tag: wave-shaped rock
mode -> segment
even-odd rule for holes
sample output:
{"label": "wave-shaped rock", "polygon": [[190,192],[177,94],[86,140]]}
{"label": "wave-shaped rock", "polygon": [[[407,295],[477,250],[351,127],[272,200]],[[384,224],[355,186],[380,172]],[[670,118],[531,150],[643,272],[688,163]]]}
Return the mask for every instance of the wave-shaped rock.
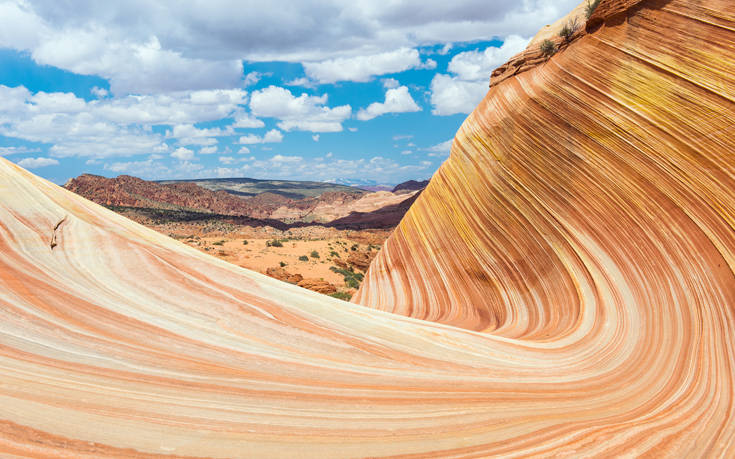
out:
{"label": "wave-shaped rock", "polygon": [[[513,437],[500,452],[536,442],[545,446],[534,453],[543,456],[562,450],[610,455],[626,450],[635,454],[716,456],[732,449],[733,354],[732,309],[735,299],[735,52],[735,7],[731,1],[602,1],[585,32],[555,55],[495,84],[457,133],[449,160],[440,168],[379,254],[354,300],[371,307],[503,337],[518,346],[522,356],[510,356],[522,366],[547,354],[557,362],[514,381],[528,398],[513,407],[549,422],[548,438]],[[566,381],[556,386],[533,383],[548,377]]]}
{"label": "wave-shaped rock", "polygon": [[551,59],[495,85],[458,132],[451,154],[372,264],[359,295],[363,303],[392,314],[332,299],[220,261],[143,227],[0,159],[0,456],[79,457],[165,455],[185,456],[340,457],[405,455],[443,457],[518,456],[616,456],[725,457],[733,454],[735,283],[735,58],[735,9],[728,0],[641,1],[630,10],[615,13]]}

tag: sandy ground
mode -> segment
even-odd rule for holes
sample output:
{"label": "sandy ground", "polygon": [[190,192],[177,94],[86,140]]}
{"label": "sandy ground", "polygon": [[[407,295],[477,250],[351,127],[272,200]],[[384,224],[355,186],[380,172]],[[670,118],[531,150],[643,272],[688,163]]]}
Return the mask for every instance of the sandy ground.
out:
{"label": "sandy ground", "polygon": [[[363,244],[344,238],[331,238],[308,240],[300,240],[294,239],[282,242],[282,247],[267,247],[266,242],[275,240],[271,238],[267,239],[215,237],[203,237],[183,240],[187,244],[242,267],[264,273],[267,268],[278,267],[285,263],[284,269],[292,274],[299,274],[306,278],[312,278],[321,279],[331,283],[344,291],[351,291],[344,286],[343,276],[330,270],[330,267],[335,266],[333,260],[337,258],[346,260],[353,246],[362,251],[380,249],[374,245]],[[313,251],[317,251],[318,258],[311,256]],[[308,257],[308,261],[299,260],[299,257]],[[248,241],[246,246],[242,241]]]}
{"label": "sandy ground", "polygon": [[[265,274],[267,269],[281,267],[290,274],[300,274],[305,279],[318,279],[326,281],[334,285],[343,299],[349,299],[357,290],[347,286],[343,275],[334,272],[329,269],[336,266],[334,260],[339,259],[346,261],[352,250],[364,252],[378,251],[393,230],[343,230],[317,225],[294,228],[284,231],[268,226],[248,226],[229,221],[210,220],[157,222],[134,211],[127,210],[123,215],[163,234],[167,235],[204,252],[245,268]],[[282,246],[268,246],[266,242],[278,240]],[[319,257],[311,256],[315,250]],[[307,257],[301,261],[299,257]]]}

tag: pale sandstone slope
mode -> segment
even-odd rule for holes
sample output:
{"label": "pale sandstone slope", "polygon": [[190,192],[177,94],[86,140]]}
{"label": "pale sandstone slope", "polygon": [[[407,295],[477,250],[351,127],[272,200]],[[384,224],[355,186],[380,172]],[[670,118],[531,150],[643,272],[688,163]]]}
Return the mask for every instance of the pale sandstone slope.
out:
{"label": "pale sandstone slope", "polygon": [[164,455],[222,457],[364,457],[407,455],[415,457],[587,457],[592,456],[731,457],[734,445],[735,253],[735,7],[726,0],[602,1],[602,23],[551,59],[495,85],[458,132],[449,160],[441,167],[371,267],[359,299],[375,309],[340,302],[219,261],[136,224],[0,159],[0,456],[79,457]]}

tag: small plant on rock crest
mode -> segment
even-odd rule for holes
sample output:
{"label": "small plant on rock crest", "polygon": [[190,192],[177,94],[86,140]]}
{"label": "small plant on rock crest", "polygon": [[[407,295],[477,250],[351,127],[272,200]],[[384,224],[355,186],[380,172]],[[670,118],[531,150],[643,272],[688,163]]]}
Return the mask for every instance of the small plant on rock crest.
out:
{"label": "small plant on rock crest", "polygon": [[552,56],[556,51],[556,46],[551,40],[547,39],[546,39],[541,43],[540,48],[541,52],[543,56],[548,57]]}
{"label": "small plant on rock crest", "polygon": [[587,3],[585,10],[586,18],[589,19],[599,5],[600,1],[601,0],[591,0],[593,1],[588,0]]}
{"label": "small plant on rock crest", "polygon": [[563,27],[559,32],[559,36],[563,38],[566,42],[570,41],[575,32],[578,30],[579,26],[577,19],[575,18],[569,20]]}

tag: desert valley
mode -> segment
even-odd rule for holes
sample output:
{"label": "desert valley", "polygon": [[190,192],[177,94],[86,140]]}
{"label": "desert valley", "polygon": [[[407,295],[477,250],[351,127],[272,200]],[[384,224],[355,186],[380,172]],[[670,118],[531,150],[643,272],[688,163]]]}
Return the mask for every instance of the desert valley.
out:
{"label": "desert valley", "polygon": [[243,179],[224,179],[155,183],[128,176],[112,178],[83,175],[66,182],[65,188],[137,222],[200,250],[232,263],[311,290],[349,301],[356,292],[371,262],[391,232],[429,181],[409,181],[396,185],[392,190],[369,191],[353,187],[314,182],[274,181]]}

